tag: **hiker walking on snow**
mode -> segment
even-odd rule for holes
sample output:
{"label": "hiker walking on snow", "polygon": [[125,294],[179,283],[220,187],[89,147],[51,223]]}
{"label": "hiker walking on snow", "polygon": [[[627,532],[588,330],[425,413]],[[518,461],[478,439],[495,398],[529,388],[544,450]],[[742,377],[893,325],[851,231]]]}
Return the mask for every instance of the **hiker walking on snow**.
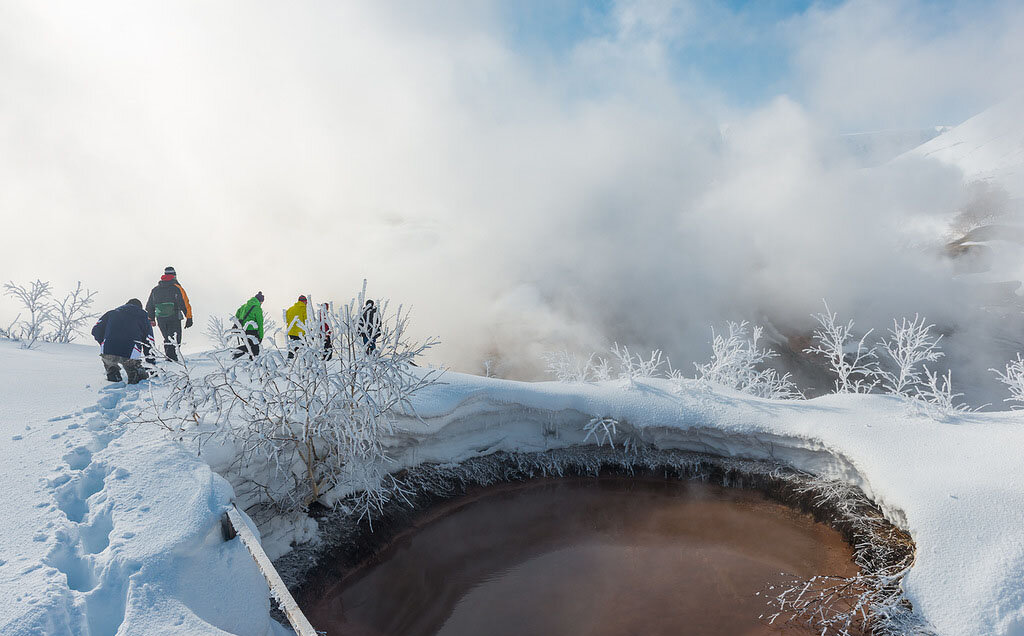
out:
{"label": "hiker walking on snow", "polygon": [[264,297],[261,290],[238,309],[235,316],[239,328],[244,331],[242,343],[232,358],[238,358],[247,354],[252,359],[259,354],[261,341],[264,335],[264,320],[262,308]]}
{"label": "hiker walking on snow", "polygon": [[178,350],[182,340],[182,317],[185,321],[184,328],[190,328],[193,324],[193,314],[187,295],[177,279],[175,268],[167,266],[156,287],[151,292],[145,307],[151,326],[159,326],[163,340],[166,357],[173,361],[178,361]]}
{"label": "hiker walking on snow", "polygon": [[289,341],[288,346],[288,359],[293,358],[299,343],[306,332],[307,310],[307,297],[304,295],[300,295],[296,303],[291,306],[286,312],[286,324],[288,328],[287,336]]}
{"label": "hiker walking on snow", "polygon": [[147,313],[144,309],[140,300],[133,298],[123,305],[102,315],[92,330],[92,336],[100,345],[100,354],[106,373],[108,381],[117,382],[122,380],[120,366],[123,366],[127,374],[129,384],[135,384],[148,377],[147,371],[141,366],[144,348],[148,347],[153,341],[153,331]]}
{"label": "hiker walking on snow", "polygon": [[358,325],[358,332],[361,336],[368,355],[372,353],[376,350],[376,342],[380,334],[380,318],[376,307],[373,300],[367,300],[363,309]]}

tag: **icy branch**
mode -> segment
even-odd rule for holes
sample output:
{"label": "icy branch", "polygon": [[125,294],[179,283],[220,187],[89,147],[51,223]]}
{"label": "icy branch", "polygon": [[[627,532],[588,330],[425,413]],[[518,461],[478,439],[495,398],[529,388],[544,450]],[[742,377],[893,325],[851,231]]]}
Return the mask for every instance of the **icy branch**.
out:
{"label": "icy branch", "polygon": [[761,617],[767,624],[780,625],[785,624],[808,627],[819,635],[852,636],[869,633],[884,636],[935,635],[926,622],[913,612],[902,591],[902,583],[913,562],[914,552],[908,538],[885,521],[880,512],[860,491],[847,483],[808,475],[793,485],[800,495],[813,497],[815,508],[833,510],[833,526],[845,528],[854,538],[854,561],[861,571],[852,577],[816,576],[806,579],[796,579],[765,589],[770,613]]}
{"label": "icy branch", "polygon": [[969,405],[956,400],[964,395],[953,392],[951,378],[951,369],[944,375],[932,372],[924,367],[925,379],[917,394],[918,402],[929,415],[937,419],[947,419],[957,414],[974,411]]}
{"label": "icy branch", "polygon": [[588,359],[584,360],[566,351],[545,354],[544,359],[547,365],[547,372],[553,376],[558,382],[575,383],[598,382],[610,379],[611,371],[607,360],[592,354]]}
{"label": "icy branch", "polygon": [[[1024,403],[1024,360],[1019,352],[1015,359],[1006,364],[1005,372],[994,369],[989,369],[996,374],[1001,382],[1007,386],[1010,392],[1011,396],[1003,401],[1010,402]],[[1019,404],[1013,408],[1021,408]]]}
{"label": "icy branch", "polygon": [[635,385],[636,380],[656,377],[664,362],[661,350],[652,350],[649,357],[645,358],[639,354],[633,355],[626,346],[621,346],[615,343],[611,351],[619,363],[619,378],[627,380],[631,387]]}
{"label": "icy branch", "polygon": [[612,418],[605,417],[591,419],[584,427],[586,434],[583,442],[587,442],[592,436],[600,447],[606,441],[610,447],[614,447],[614,438],[617,432],[616,428],[618,421]]}

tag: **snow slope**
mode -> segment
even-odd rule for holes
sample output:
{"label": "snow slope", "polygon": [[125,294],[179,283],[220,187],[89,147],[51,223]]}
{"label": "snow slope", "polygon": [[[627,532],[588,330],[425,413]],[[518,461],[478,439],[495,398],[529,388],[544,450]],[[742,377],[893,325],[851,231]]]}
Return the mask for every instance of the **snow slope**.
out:
{"label": "snow slope", "polygon": [[1024,90],[988,109],[911,151],[906,155],[932,158],[960,168],[967,180],[996,181],[1015,197],[1024,197]]}
{"label": "snow slope", "polygon": [[[918,554],[904,587],[915,608],[944,636],[1024,634],[1024,461],[1024,414],[1016,412],[972,414],[937,422],[890,396],[828,396],[808,401],[772,402],[688,382],[680,388],[667,380],[615,381],[598,384],[523,383],[447,373],[441,383],[417,395],[416,408],[423,419],[403,418],[390,442],[396,468],[426,461],[449,463],[498,451],[540,451],[586,443],[583,427],[592,417],[616,417],[620,433],[660,447],[701,451],[726,456],[784,461],[798,468],[858,485],[916,539]],[[95,348],[68,346],[26,352],[0,341],[0,435],[0,457],[9,489],[7,514],[0,516],[0,634],[273,633],[280,630],[268,617],[266,588],[244,548],[220,538],[218,521],[232,495],[229,486],[198,459],[150,429],[125,427],[119,415],[140,397],[135,388],[105,384]]]}
{"label": "snow slope", "polygon": [[0,524],[0,633],[6,635],[73,634],[267,634],[286,633],[269,615],[268,588],[240,541],[223,542],[219,519],[232,497],[231,487],[204,463],[152,430],[127,427],[121,416],[139,397],[139,388],[105,382],[96,346],[44,345],[39,350],[25,351],[10,342],[0,340],[0,463],[6,496]]}

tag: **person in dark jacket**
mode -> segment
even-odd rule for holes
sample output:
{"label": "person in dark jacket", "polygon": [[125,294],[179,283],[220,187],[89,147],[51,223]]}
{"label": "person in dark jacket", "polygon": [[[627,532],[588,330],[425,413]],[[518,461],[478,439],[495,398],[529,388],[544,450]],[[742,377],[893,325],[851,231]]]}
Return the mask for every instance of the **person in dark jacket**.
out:
{"label": "person in dark jacket", "polygon": [[373,300],[367,300],[363,309],[358,325],[358,332],[366,349],[368,355],[372,353],[376,350],[376,342],[380,334],[381,321],[376,307]]}
{"label": "person in dark jacket", "polygon": [[255,296],[251,298],[237,310],[235,317],[238,327],[244,331],[243,341],[234,355],[233,359],[248,354],[251,360],[259,354],[260,344],[264,335],[264,318],[262,310],[262,305],[264,298],[262,291],[258,291]]}
{"label": "person in dark jacket", "polygon": [[325,360],[331,360],[333,356],[332,333],[329,318],[330,308],[329,303],[324,303],[321,308],[318,318],[323,336],[324,342],[324,351],[323,356]]}
{"label": "person in dark jacket", "polygon": [[193,324],[192,309],[185,291],[177,279],[175,268],[167,266],[158,284],[151,292],[146,307],[151,326],[159,326],[164,343],[165,354],[171,360],[178,361],[178,349],[182,340],[182,317],[185,321],[184,328],[190,328]]}
{"label": "person in dark jacket", "polygon": [[144,348],[150,345],[153,340],[152,326],[140,300],[133,298],[123,305],[102,315],[92,330],[93,337],[101,345],[100,354],[107,376],[107,381],[117,382],[122,380],[120,366],[123,366],[127,374],[129,384],[135,384],[148,377],[148,373],[141,365]]}

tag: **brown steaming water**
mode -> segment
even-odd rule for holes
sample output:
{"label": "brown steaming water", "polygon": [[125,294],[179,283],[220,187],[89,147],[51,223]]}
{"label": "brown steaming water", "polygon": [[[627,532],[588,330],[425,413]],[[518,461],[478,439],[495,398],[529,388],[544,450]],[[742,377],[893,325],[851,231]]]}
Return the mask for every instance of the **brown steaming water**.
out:
{"label": "brown steaming water", "polygon": [[837,532],[792,509],[768,499],[760,493],[690,482],[604,478],[539,482],[485,489],[473,497],[439,505],[376,557],[338,580],[321,598],[303,607],[314,626],[332,636],[503,635],[750,635],[779,633],[757,619],[765,610],[764,597],[755,593],[790,578],[779,573],[807,577],[817,574],[850,575],[856,573],[851,550]]}

